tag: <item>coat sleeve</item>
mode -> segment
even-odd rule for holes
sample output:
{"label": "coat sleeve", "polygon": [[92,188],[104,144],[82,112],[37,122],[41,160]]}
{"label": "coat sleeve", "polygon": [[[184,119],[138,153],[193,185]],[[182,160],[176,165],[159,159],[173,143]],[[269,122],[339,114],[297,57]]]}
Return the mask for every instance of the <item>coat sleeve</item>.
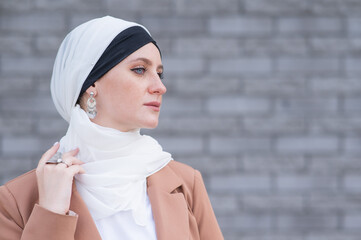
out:
{"label": "coat sleeve", "polygon": [[29,219],[24,219],[20,212],[16,200],[9,190],[6,186],[0,186],[0,240],[37,240],[41,239],[54,240],[74,240],[74,236],[78,217],[58,214],[50,211],[35,204],[30,216]]}
{"label": "coat sleeve", "polygon": [[222,240],[224,239],[212,207],[200,172],[197,170],[195,170],[194,180],[193,197],[193,213],[196,219],[201,240]]}

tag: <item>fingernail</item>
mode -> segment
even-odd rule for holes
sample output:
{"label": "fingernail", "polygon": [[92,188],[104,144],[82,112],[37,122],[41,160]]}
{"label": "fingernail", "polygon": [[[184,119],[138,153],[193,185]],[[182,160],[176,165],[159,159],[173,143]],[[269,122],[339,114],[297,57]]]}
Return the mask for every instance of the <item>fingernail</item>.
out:
{"label": "fingernail", "polygon": [[57,145],[59,142],[58,141],[54,143],[53,146]]}

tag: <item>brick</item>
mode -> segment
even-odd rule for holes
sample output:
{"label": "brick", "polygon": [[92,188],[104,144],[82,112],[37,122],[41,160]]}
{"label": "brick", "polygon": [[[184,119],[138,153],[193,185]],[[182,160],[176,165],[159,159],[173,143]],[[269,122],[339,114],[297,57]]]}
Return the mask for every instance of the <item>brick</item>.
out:
{"label": "brick", "polygon": [[167,74],[192,75],[197,73],[201,73],[205,70],[204,62],[202,59],[198,58],[185,58],[165,57],[163,60],[164,70]]}
{"label": "brick", "polygon": [[35,2],[32,0],[2,0],[0,3],[0,7],[3,11],[4,13],[6,10],[17,11],[26,11],[33,10],[35,5]]}
{"label": "brick", "polygon": [[355,96],[356,97],[352,96],[353,97],[346,97],[343,102],[343,108],[345,112],[350,113],[360,112],[361,110],[361,104],[360,106],[361,97]]}
{"label": "brick", "polygon": [[338,56],[347,54],[351,54],[360,53],[361,51],[361,39],[359,38],[334,37],[318,37],[310,39],[310,43],[313,54],[329,56]]}
{"label": "brick", "polygon": [[252,194],[248,194],[242,197],[242,207],[248,211],[255,212],[263,213],[261,212],[274,212],[280,213],[284,212],[289,213],[299,213],[303,212],[303,196],[301,195],[296,196],[290,195],[279,195],[271,194],[273,195],[258,194],[260,195]]}
{"label": "brick", "polygon": [[272,64],[271,59],[267,58],[251,58],[243,59],[238,58],[234,59],[212,59],[210,62],[210,73],[215,75],[224,77],[225,76],[238,76],[241,74],[271,74],[272,70]]}
{"label": "brick", "polygon": [[346,71],[349,72],[353,72],[360,73],[361,71],[360,65],[361,63],[361,58],[357,57],[349,57],[345,59]]}
{"label": "brick", "polygon": [[61,136],[66,134],[68,127],[68,123],[63,119],[60,116],[56,118],[44,118],[38,119],[40,120],[36,122],[36,132],[40,135],[45,135],[52,136],[56,135]]}
{"label": "brick", "polygon": [[303,231],[312,231],[310,230],[316,231],[336,229],[337,225],[337,216],[334,214],[314,214],[310,214],[294,215],[289,215],[283,214],[277,217],[277,225],[278,229],[283,230],[294,231],[298,232]]}
{"label": "brick", "polygon": [[[103,17],[91,12],[80,12],[80,13],[73,15],[72,15],[67,19],[69,23],[69,25],[67,31],[68,32],[69,32],[78,26],[82,24],[95,18]],[[125,15],[122,19],[129,20],[126,18],[129,16],[128,15]]]}
{"label": "brick", "polygon": [[20,73],[25,74],[48,74],[48,75],[52,72],[54,60],[53,58],[45,57],[6,57],[2,56],[0,59],[0,69],[2,73],[9,74],[16,74]]}
{"label": "brick", "polygon": [[[178,56],[189,56],[196,57],[203,56],[207,57],[238,56],[241,50],[238,46],[238,40],[229,38],[220,38],[198,37],[189,37],[187,38],[179,38],[175,39],[174,44],[174,53]],[[227,46],[226,48],[223,46]]]}
{"label": "brick", "polygon": [[249,117],[245,116],[243,119],[244,129],[248,132],[255,134],[266,135],[274,133],[284,133],[288,134],[295,133],[301,133],[306,131],[306,127],[305,120],[302,118],[294,116],[290,116],[284,115],[279,114],[279,115],[272,116],[268,118],[260,117]]}
{"label": "brick", "polygon": [[13,117],[5,116],[0,116],[0,134],[5,134],[3,135],[11,134],[9,135],[20,134],[29,134],[32,132],[33,128],[33,120],[30,118],[24,118],[20,116],[11,116]]}
{"label": "brick", "polygon": [[[254,231],[250,233],[242,233],[242,240],[304,240],[304,237],[301,235],[303,234],[292,232],[294,233],[277,233],[271,232],[263,233],[258,231]],[[235,240],[239,240],[239,235],[238,238],[234,238]],[[224,238],[226,239],[228,240],[228,238]]]}
{"label": "brick", "polygon": [[276,148],[279,153],[309,153],[320,154],[325,153],[323,154],[337,153],[339,145],[338,138],[333,136],[321,136],[323,137],[315,136],[287,136],[285,137],[279,137],[276,141]]}
{"label": "brick", "polygon": [[187,164],[198,170],[202,173],[204,178],[209,175],[218,174],[222,174],[239,173],[241,161],[237,157],[233,156],[212,157],[208,155],[203,154],[190,156],[188,155],[179,155],[176,160]]}
{"label": "brick", "polygon": [[334,0],[326,0],[328,1],[320,0],[308,1],[286,0],[275,0],[271,1],[265,0],[241,0],[241,3],[244,7],[244,12],[251,14],[258,14],[274,16],[293,15],[297,16],[298,15],[305,16],[303,15],[321,16],[348,15],[359,15],[361,6],[360,2],[356,0],[346,0],[342,1]]}
{"label": "brick", "polygon": [[355,230],[359,232],[360,232],[361,228],[361,214],[359,213],[347,213],[344,217],[344,228],[346,229]]}
{"label": "brick", "polygon": [[225,137],[212,137],[211,136],[209,146],[211,154],[219,154],[228,155],[240,153],[269,153],[271,150],[271,142],[269,138],[263,137]]}
{"label": "brick", "polygon": [[158,0],[155,2],[151,2],[144,0],[135,0],[131,1],[121,0],[109,0],[105,2],[107,11],[114,15],[122,13],[118,17],[122,18],[123,13],[138,13],[139,11],[143,16],[145,11],[148,14],[157,14],[157,16],[165,15],[169,15],[171,11],[172,12],[173,12],[174,4],[173,2],[165,0]]}
{"label": "brick", "polygon": [[13,113],[20,112],[24,114],[34,113],[38,113],[54,115],[54,113],[57,117],[58,115],[51,98],[49,97],[43,96],[39,96],[35,98],[33,97],[15,97],[17,98],[12,97],[4,98],[0,104],[2,112],[6,112]]}
{"label": "brick", "polygon": [[237,198],[236,196],[229,195],[223,196],[225,195],[219,195],[209,194],[209,197],[213,207],[213,209],[217,215],[217,212],[219,212],[219,214],[230,213],[237,211],[239,208]]}
{"label": "brick", "polygon": [[251,173],[249,172],[256,173],[258,172],[263,173],[281,173],[300,172],[306,168],[306,162],[305,158],[301,155],[278,156],[262,155],[246,155],[242,157],[243,163],[243,170],[246,172]]}
{"label": "brick", "polygon": [[253,18],[249,17],[247,18],[235,16],[230,16],[228,17],[211,17],[209,20],[209,30],[211,34],[226,36],[240,36],[244,35],[251,36],[268,36],[273,32],[272,20],[269,18]]}
{"label": "brick", "polygon": [[57,51],[60,46],[63,39],[61,37],[55,36],[40,36],[36,38],[35,43],[35,47],[37,51],[42,53],[46,53],[51,52],[49,53],[54,54],[54,58],[55,60],[55,55]]}
{"label": "brick", "polygon": [[279,18],[277,26],[277,31],[282,34],[313,34],[317,35],[326,34],[341,34],[343,27],[340,18],[324,17],[313,18],[311,17],[305,18],[307,17],[298,17],[300,18],[292,17]]}
{"label": "brick", "polygon": [[306,13],[310,10],[310,5],[307,1],[287,0],[275,0],[271,1],[265,0],[240,0],[245,12],[255,14],[262,14],[262,15],[266,14],[272,16],[282,16],[284,13],[289,15]]}
{"label": "brick", "polygon": [[361,144],[361,137],[346,137],[344,145],[345,145],[345,151],[349,153],[361,153],[360,142]]}
{"label": "brick", "polygon": [[310,2],[310,10],[316,15],[321,15],[336,16],[334,15],[343,16],[359,16],[359,15],[361,8],[361,4],[359,1],[355,0],[346,0],[342,1],[334,0],[329,0],[326,2],[322,0],[319,0],[314,2],[314,1]]}
{"label": "brick", "polygon": [[14,177],[21,174],[31,170],[32,169],[36,167],[35,165],[34,167],[32,160],[28,157],[14,158],[16,157],[3,157],[1,158],[0,159],[0,163],[2,166],[6,166],[7,167],[0,168],[0,175],[3,176],[5,175],[10,176],[14,175]]}
{"label": "brick", "polygon": [[65,17],[60,14],[56,13],[28,13],[24,14],[12,15],[3,16],[0,25],[0,29],[14,32],[29,33],[41,33],[46,32],[50,33],[59,32],[63,32],[65,29]]}
{"label": "brick", "polygon": [[5,76],[0,78],[0,93],[3,97],[6,94],[10,93],[10,95],[14,95],[13,94],[17,95],[22,94],[25,92],[29,92],[33,91],[34,85],[33,79],[29,76],[23,76],[19,77],[15,76]]}
{"label": "brick", "polygon": [[41,96],[48,95],[50,94],[50,87],[51,75],[50,73],[47,77],[46,75],[38,76],[34,77],[33,82],[34,80],[34,87],[36,87],[35,91],[36,91],[37,94]]}
{"label": "brick", "polygon": [[359,174],[355,173],[356,174],[349,173],[343,177],[343,188],[346,192],[357,193],[361,193],[361,184],[360,186],[361,177]]}
{"label": "brick", "polygon": [[336,72],[340,70],[340,63],[339,59],[335,58],[329,58],[331,57],[325,58],[316,57],[304,58],[287,58],[283,57],[278,59],[276,64],[277,66],[277,71],[282,72],[294,72],[307,73],[314,72],[312,73],[332,72]]}
{"label": "brick", "polygon": [[[241,56],[276,56],[307,56],[311,50],[307,44],[306,39],[299,37],[281,37],[276,36],[269,38],[249,38],[249,37],[239,40],[239,50],[233,52],[238,53],[239,51]],[[227,49],[233,49],[228,47],[227,47]]]}
{"label": "brick", "polygon": [[354,17],[352,18],[348,18],[347,21],[347,29],[349,34],[353,36],[355,35],[358,36],[361,34],[361,18],[358,18]]}
{"label": "brick", "polygon": [[194,78],[183,76],[185,77],[175,77],[165,81],[166,87],[170,90],[168,86],[171,85],[173,95],[174,94],[180,94],[186,96],[192,96],[196,94],[198,96],[213,96],[216,94],[220,94],[224,93],[226,94],[235,93],[239,93],[243,87],[242,81],[235,77],[224,77],[220,78],[211,76],[204,77]]}
{"label": "brick", "polygon": [[172,154],[194,154],[199,153],[203,151],[203,146],[204,144],[202,138],[198,137],[178,137],[174,138],[170,137],[160,137],[156,138],[158,141],[162,146],[164,150],[165,151],[169,152]]}
{"label": "brick", "polygon": [[333,231],[328,231],[325,233],[315,233],[317,232],[309,233],[308,235],[304,240],[346,240],[359,240],[360,236],[359,237],[359,233],[355,233],[342,231],[335,230]]}
{"label": "brick", "polygon": [[[178,36],[181,34],[194,34],[195,36],[206,32],[205,23],[203,19],[196,17],[165,17],[160,16],[160,17],[140,17],[140,23],[144,23],[150,32],[154,35]],[[166,22],[168,24],[163,24]]]}
{"label": "brick", "polygon": [[338,211],[357,212],[361,211],[361,195],[344,195],[336,194],[321,194],[314,192],[310,196],[306,198],[306,209],[313,212],[319,211],[326,212],[336,212]]}
{"label": "brick", "polygon": [[285,174],[283,175],[278,175],[276,179],[276,183],[278,191],[283,192],[288,192],[307,193],[316,191],[321,192],[336,192],[338,186],[338,182],[336,176],[332,176],[324,175],[326,176],[318,175],[314,175],[308,174],[310,175],[301,174],[293,175]]}
{"label": "brick", "polygon": [[26,155],[30,153],[31,154],[35,154],[42,150],[43,150],[43,148],[40,139],[37,137],[24,136],[18,137],[8,137],[3,139],[1,145],[1,152],[4,154],[8,154],[12,156]]}
{"label": "brick", "polygon": [[235,231],[236,232],[257,232],[262,231],[262,232],[271,230],[272,224],[272,216],[268,214],[265,213],[261,214],[251,214],[243,213],[242,215],[236,216],[221,216],[217,219],[220,226],[222,230],[226,233]]}
{"label": "brick", "polygon": [[8,36],[0,36],[0,50],[2,54],[17,55],[22,55],[22,56],[26,55],[30,55],[32,52],[32,39],[29,37],[23,36],[25,37],[10,35]]}
{"label": "brick", "polygon": [[271,186],[271,178],[266,175],[262,175],[256,174],[258,175],[242,174],[243,175],[236,174],[238,175],[216,176],[214,175],[209,178],[209,189],[215,193],[220,192],[224,193],[227,192],[247,193],[252,192],[256,192],[265,193],[270,192]]}
{"label": "brick", "polygon": [[329,133],[333,134],[337,133],[339,134],[344,133],[348,133],[352,134],[357,133],[361,133],[361,117],[357,116],[336,116],[334,117],[314,117],[316,118],[311,117],[308,119],[309,125],[308,123],[310,130],[311,128],[313,132],[322,133]]}
{"label": "brick", "polygon": [[194,16],[194,15],[198,16],[200,15],[204,16],[208,16],[212,14],[228,14],[237,13],[238,9],[238,2],[235,0],[229,0],[225,2],[221,2],[216,0],[202,0],[198,1],[186,0],[180,0],[175,2],[173,3],[175,3],[175,7],[174,7],[177,14]]}
{"label": "brick", "polygon": [[243,86],[242,88],[245,94],[255,95],[256,94],[266,95],[279,97],[282,96],[301,96],[308,92],[306,79],[303,77],[282,77],[274,78],[270,77],[268,78],[247,78],[243,80]]}
{"label": "brick", "polygon": [[279,99],[276,101],[275,108],[278,114],[285,113],[290,114],[290,113],[298,115],[310,117],[313,116],[327,116],[331,114],[335,114],[338,113],[338,103],[339,105],[338,99],[334,97],[336,96],[328,97],[309,96],[306,95],[302,97],[297,97],[291,98],[291,97]]}
{"label": "brick", "polygon": [[178,115],[183,116],[189,116],[202,111],[202,103],[200,99],[194,98],[189,98],[185,99],[167,96],[165,96],[162,101],[161,112],[168,115],[169,116],[173,115],[176,116]]}
{"label": "brick", "polygon": [[214,97],[209,99],[206,103],[206,110],[211,113],[218,114],[228,114],[232,115],[239,114],[255,114],[266,113],[270,111],[271,104],[269,100],[265,98],[247,97],[242,97],[235,96],[231,97]]}
{"label": "brick", "polygon": [[349,79],[343,78],[313,78],[309,80],[309,87],[311,92],[312,90],[312,93],[316,93],[320,96],[321,95],[329,95],[344,94],[348,95],[361,94],[361,81],[357,78],[347,78]]}
{"label": "brick", "polygon": [[192,135],[212,132],[213,133],[222,132],[226,131],[230,129],[239,130],[240,126],[238,119],[231,117],[214,117],[210,118],[207,116],[198,116],[192,115],[194,116],[181,117],[183,116],[171,117],[161,117],[160,120],[158,129],[160,132],[164,132],[178,134],[192,134]]}
{"label": "brick", "polygon": [[355,156],[334,155],[332,156],[323,156],[325,157],[319,156],[313,156],[309,162],[307,167],[309,172],[317,174],[339,174],[346,171],[359,172],[361,172],[361,162],[359,159],[359,157]]}
{"label": "brick", "polygon": [[70,11],[74,9],[78,10],[87,11],[93,10],[101,11],[103,8],[103,2],[105,1],[97,0],[87,0],[89,1],[79,0],[74,1],[68,0],[59,0],[55,1],[51,0],[35,0],[37,8],[43,10],[48,11],[52,10],[63,11]]}

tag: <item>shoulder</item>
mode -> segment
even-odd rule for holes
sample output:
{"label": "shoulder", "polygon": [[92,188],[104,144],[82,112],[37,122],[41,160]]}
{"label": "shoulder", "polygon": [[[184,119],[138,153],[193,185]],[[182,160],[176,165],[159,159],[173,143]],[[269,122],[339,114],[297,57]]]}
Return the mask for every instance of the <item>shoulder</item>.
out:
{"label": "shoulder", "polygon": [[195,178],[199,178],[200,174],[201,175],[199,171],[188,165],[174,160],[172,160],[168,165],[170,169],[188,185],[191,186],[195,183],[194,182]]}
{"label": "shoulder", "polygon": [[4,184],[8,189],[13,191],[16,192],[19,190],[22,190],[23,192],[24,188],[30,189],[29,188],[29,187],[34,186],[36,186],[37,182],[36,181],[36,176],[35,169],[32,170],[17,177],[11,180]]}
{"label": "shoulder", "polygon": [[192,167],[186,164],[179,162],[175,160],[171,160],[168,165],[174,172],[175,173],[179,176],[186,179],[190,177],[193,177],[196,170]]}
{"label": "shoulder", "polygon": [[201,173],[196,169],[186,164],[173,160],[168,164],[168,166],[177,177],[181,179],[183,187],[183,191],[187,192],[191,195],[195,194],[194,193],[194,189],[198,183],[199,183],[203,184],[203,181]]}
{"label": "shoulder", "polygon": [[0,187],[0,195],[10,197],[17,202],[18,207],[22,206],[26,208],[32,206],[38,199],[38,193],[36,176],[35,169],[30,171],[11,180]]}

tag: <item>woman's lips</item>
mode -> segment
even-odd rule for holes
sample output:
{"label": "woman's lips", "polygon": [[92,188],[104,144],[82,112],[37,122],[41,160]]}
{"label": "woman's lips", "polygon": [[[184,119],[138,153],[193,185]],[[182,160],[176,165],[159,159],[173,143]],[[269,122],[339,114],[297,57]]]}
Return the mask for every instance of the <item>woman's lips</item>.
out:
{"label": "woman's lips", "polygon": [[149,107],[155,111],[159,112],[160,110],[160,103],[158,102],[150,102],[145,104],[144,105],[148,107]]}

